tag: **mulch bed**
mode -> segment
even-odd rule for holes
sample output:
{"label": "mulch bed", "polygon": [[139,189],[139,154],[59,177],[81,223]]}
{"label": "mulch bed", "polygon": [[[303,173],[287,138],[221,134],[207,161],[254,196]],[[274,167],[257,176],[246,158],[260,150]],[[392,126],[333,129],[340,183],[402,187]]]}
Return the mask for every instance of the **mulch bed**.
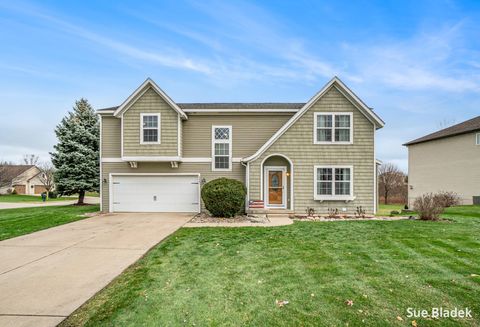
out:
{"label": "mulch bed", "polygon": [[408,216],[396,216],[392,217],[388,216],[366,216],[362,217],[354,216],[339,216],[335,217],[323,216],[313,216],[301,215],[297,215],[292,219],[300,221],[349,221],[360,220],[364,221],[369,220],[402,220],[413,219]]}

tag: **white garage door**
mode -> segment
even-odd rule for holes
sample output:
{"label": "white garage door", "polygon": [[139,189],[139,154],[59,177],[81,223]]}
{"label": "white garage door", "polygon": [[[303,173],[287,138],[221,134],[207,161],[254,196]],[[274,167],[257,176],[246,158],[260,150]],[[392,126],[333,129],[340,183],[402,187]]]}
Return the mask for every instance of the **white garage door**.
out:
{"label": "white garage door", "polygon": [[199,179],[197,175],[113,175],[112,180],[112,211],[117,212],[199,212]]}

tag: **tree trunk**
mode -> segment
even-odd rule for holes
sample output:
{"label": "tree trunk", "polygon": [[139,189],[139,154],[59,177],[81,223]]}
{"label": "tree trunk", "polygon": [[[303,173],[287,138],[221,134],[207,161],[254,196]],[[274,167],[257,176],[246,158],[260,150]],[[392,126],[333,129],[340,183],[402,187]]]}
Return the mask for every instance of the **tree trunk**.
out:
{"label": "tree trunk", "polygon": [[79,192],[79,196],[77,204],[80,205],[84,204],[85,190],[84,192],[83,190]]}
{"label": "tree trunk", "polygon": [[388,204],[388,191],[385,191],[385,197],[384,195],[385,204]]}

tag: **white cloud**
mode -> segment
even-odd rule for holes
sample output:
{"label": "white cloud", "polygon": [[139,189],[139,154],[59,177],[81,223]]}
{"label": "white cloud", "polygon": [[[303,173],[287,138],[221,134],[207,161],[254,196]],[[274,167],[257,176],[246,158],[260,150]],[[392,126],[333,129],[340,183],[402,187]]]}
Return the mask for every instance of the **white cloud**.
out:
{"label": "white cloud", "polygon": [[120,54],[128,56],[132,58],[147,61],[169,67],[189,70],[206,74],[211,74],[211,69],[208,65],[190,57],[183,55],[179,49],[174,52],[176,53],[168,54],[141,48],[103,36],[88,29],[68,22],[51,14],[45,13],[41,8],[35,8],[25,5],[21,7],[17,6],[8,6],[4,4],[2,5],[8,9],[18,11],[25,15],[38,18],[52,24],[57,28],[68,33],[90,41],[100,46],[108,48],[115,51]]}
{"label": "white cloud", "polygon": [[[463,42],[464,25],[469,22],[462,21],[456,24],[427,32],[419,32],[411,38],[403,40],[398,39],[371,44],[343,44],[344,53],[352,53],[350,60],[354,69],[361,76],[364,81],[376,82],[382,85],[398,90],[412,91],[431,90],[454,92],[480,92],[480,67],[476,67],[470,57],[475,57],[475,53],[469,53],[465,48]],[[464,69],[462,65],[470,64],[469,69]]]}

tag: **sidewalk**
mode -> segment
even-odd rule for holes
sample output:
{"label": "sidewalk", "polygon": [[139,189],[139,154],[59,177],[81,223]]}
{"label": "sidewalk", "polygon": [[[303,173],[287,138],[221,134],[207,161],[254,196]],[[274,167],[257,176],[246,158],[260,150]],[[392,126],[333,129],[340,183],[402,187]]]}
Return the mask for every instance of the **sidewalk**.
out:
{"label": "sidewalk", "polygon": [[[0,202],[0,209],[7,209],[22,208],[37,207],[54,206],[71,205],[77,202],[76,200],[72,200],[70,201],[59,201],[37,202],[15,202],[17,203],[11,202],[13,203],[5,202]],[[85,197],[85,198],[84,202],[90,204],[98,204],[99,202],[99,198],[97,197]]]}

